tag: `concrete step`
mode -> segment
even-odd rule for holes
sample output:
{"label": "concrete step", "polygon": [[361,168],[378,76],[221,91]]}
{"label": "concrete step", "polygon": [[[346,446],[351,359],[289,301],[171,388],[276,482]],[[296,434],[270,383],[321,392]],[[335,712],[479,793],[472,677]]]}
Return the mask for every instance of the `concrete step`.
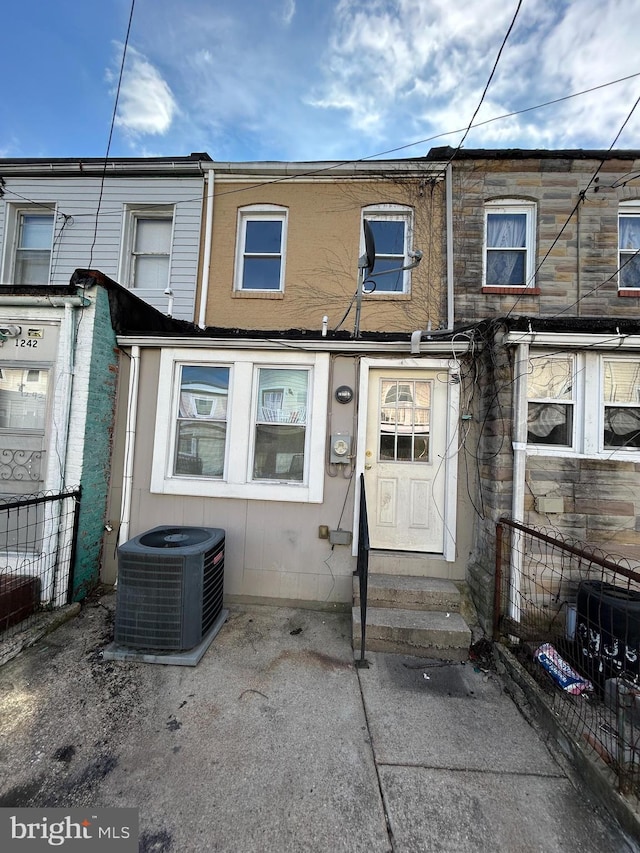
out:
{"label": "concrete step", "polygon": [[369,574],[378,574],[439,577],[445,579],[449,578],[450,565],[442,555],[425,553],[393,551],[378,549],[372,549],[369,553]]}
{"label": "concrete step", "polygon": [[[462,661],[467,659],[469,647],[471,643],[471,631],[459,613],[451,612],[406,610],[394,608],[368,607],[366,624],[365,651],[376,651],[437,659]],[[361,639],[360,607],[352,607],[353,648],[357,653],[360,649]]]}
{"label": "concrete step", "polygon": [[[450,612],[460,612],[461,595],[459,589],[453,582],[447,579],[377,574],[370,574],[368,578],[368,590],[367,599],[368,607],[379,607],[398,608],[408,610],[420,610]],[[359,606],[359,578],[354,576],[353,589],[354,604]]]}

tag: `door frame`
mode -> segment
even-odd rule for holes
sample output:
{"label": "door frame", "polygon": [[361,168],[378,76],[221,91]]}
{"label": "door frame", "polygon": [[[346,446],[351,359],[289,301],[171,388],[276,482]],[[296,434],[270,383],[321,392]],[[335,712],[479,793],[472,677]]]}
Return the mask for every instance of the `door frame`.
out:
{"label": "door frame", "polygon": [[369,375],[371,370],[386,369],[395,369],[423,371],[433,370],[446,371],[449,378],[448,388],[446,427],[446,456],[444,462],[445,492],[444,507],[443,558],[448,562],[454,562],[456,557],[457,482],[458,478],[458,448],[457,444],[458,432],[460,390],[459,365],[455,359],[443,358],[375,358],[363,357],[360,361],[360,372],[358,392],[358,411],[354,516],[352,544],[352,555],[357,556],[358,546],[360,484],[360,473],[364,473],[367,422],[369,406]]}

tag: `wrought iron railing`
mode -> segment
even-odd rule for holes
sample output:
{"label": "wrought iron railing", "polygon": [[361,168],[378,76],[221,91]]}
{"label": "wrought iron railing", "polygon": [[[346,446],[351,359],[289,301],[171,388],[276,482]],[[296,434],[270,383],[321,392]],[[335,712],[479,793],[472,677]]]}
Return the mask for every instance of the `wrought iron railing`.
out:
{"label": "wrought iron railing", "polygon": [[358,535],[358,542],[356,572],[359,580],[359,590],[361,637],[360,657],[356,662],[356,666],[360,668],[367,668],[369,664],[365,659],[367,602],[368,588],[368,562],[370,546],[364,475],[360,473],[360,489]]}
{"label": "wrought iron railing", "polygon": [[71,601],[81,491],[79,486],[56,493],[41,493],[4,499],[0,499],[0,635],[3,639],[29,626],[41,611],[57,609]]}
{"label": "wrought iron railing", "polygon": [[627,796],[635,809],[640,811],[640,565],[635,561],[605,553],[601,548],[562,536],[556,531],[538,529],[504,518],[497,524],[494,630],[494,639],[504,642],[539,684],[554,716],[575,739],[616,772],[619,791]]}

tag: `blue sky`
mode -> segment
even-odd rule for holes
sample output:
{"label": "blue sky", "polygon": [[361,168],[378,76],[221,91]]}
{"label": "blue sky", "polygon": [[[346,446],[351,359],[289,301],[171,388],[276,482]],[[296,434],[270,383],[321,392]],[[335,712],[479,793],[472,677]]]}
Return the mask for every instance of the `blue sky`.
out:
{"label": "blue sky", "polygon": [[[433,145],[457,145],[477,106],[518,0],[136,0],[111,151],[111,156],[170,156],[205,150],[218,161],[360,159],[408,145],[393,156],[423,156]],[[2,92],[0,118],[0,157],[100,157],[105,156],[131,0],[9,0],[3,8]],[[525,0],[476,121],[482,121],[639,73],[640,0]],[[558,104],[481,126],[470,133],[464,147],[608,148],[640,94],[640,76]],[[640,149],[640,106],[616,146]]]}

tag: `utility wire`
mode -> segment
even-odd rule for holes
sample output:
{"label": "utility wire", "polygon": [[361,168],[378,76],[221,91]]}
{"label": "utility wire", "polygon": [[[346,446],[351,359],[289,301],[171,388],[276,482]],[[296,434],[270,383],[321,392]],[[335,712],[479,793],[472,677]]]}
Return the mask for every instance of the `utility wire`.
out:
{"label": "utility wire", "polygon": [[98,202],[95,214],[95,221],[93,238],[90,250],[88,269],[91,269],[93,261],[93,254],[97,239],[99,214],[102,201],[103,194],[109,155],[115,123],[125,64],[128,44],[130,35],[135,5],[135,0],[131,0],[131,5],[127,29],[124,44],[117,86],[108,139],[101,178]]}
{"label": "utility wire", "polygon": [[[596,179],[605,162],[605,158],[603,158],[584,189],[579,194],[578,200],[569,214],[562,227],[556,236],[543,257],[538,264],[527,282],[521,294],[519,294],[512,307],[506,315],[506,319],[512,314],[519,302],[523,297],[532,282],[535,282],[538,272],[559,240],[581,203],[583,203],[587,192]],[[640,95],[636,100],[626,117],[606,153],[610,153],[630,120],[640,101]],[[578,304],[584,298],[608,282],[604,282],[575,302],[574,306]],[[559,316],[567,308],[553,316]],[[614,273],[615,276],[619,270]]]}
{"label": "utility wire", "polygon": [[[443,132],[384,151],[362,157],[357,159],[338,161],[320,169],[254,184],[250,186],[216,193],[216,196],[245,192],[257,188],[297,178],[312,176],[318,174],[353,163],[365,162],[371,160],[431,142],[457,133],[464,132],[465,127]],[[465,129],[473,129],[550,106],[594,92],[640,76],[640,71],[636,73],[535,105],[506,113],[470,125]],[[5,187],[4,192],[9,193],[26,201],[45,207],[49,206],[33,200]],[[201,196],[177,200],[177,204],[200,200]],[[96,215],[93,213],[74,213],[74,218]],[[115,215],[120,216],[122,211],[114,211],[103,214],[103,216]],[[639,174],[627,178],[628,181],[640,176]],[[423,160],[422,156],[414,159]]]}
{"label": "utility wire", "polygon": [[480,98],[479,102],[461,139],[444,168],[443,173],[455,157],[458,152],[461,148],[471,129],[474,121],[484,100],[495,73],[504,48],[516,22],[523,0],[519,0],[518,4],[508,29],[504,37],[487,82]]}

